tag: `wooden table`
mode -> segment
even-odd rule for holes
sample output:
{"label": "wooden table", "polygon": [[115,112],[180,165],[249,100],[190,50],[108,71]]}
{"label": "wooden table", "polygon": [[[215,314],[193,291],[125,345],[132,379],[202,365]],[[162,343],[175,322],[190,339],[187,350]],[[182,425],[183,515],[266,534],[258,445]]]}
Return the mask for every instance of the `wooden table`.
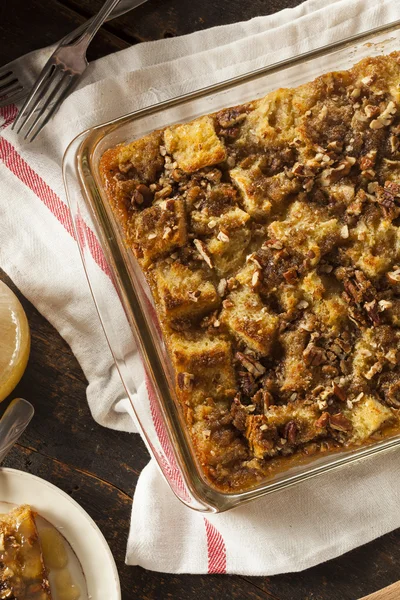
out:
{"label": "wooden table", "polygon": [[[91,417],[85,397],[85,377],[69,348],[59,335],[28,301],[16,290],[28,315],[32,333],[32,350],[27,370],[20,384],[13,394],[28,398],[35,405],[36,415],[28,430],[7,458],[5,465],[30,472],[51,481],[76,499],[96,521],[109,543],[119,568],[123,600],[143,599],[208,600],[242,599],[307,600],[354,600],[396,581],[400,576],[400,529],[342,557],[301,573],[267,577],[167,575],[123,565],[133,494],[139,473],[148,461],[148,454],[139,437],[102,428]],[[146,5],[104,26],[89,50],[92,59],[142,41],[171,37],[214,26],[246,19],[297,5],[299,0],[203,0],[199,2],[188,2],[184,0],[150,0]],[[3,0],[0,5],[0,65],[29,51],[57,40],[91,15],[101,6],[102,0]],[[0,278],[15,288],[5,274],[0,271]]]}

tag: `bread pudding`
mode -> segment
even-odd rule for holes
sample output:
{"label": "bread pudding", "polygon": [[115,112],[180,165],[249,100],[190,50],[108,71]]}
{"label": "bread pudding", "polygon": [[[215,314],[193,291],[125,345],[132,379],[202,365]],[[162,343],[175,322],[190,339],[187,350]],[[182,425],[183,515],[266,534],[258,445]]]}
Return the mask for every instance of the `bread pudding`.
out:
{"label": "bread pudding", "polygon": [[223,492],[238,492],[254,487],[290,464],[331,452],[366,444],[399,431],[400,382],[400,53],[362,60],[350,70],[329,73],[294,89],[280,89],[256,100],[160,130],[105,152],[99,166],[106,194],[128,249],[132,250],[150,286],[175,376],[177,397],[202,471],[212,485]]}
{"label": "bread pudding", "polygon": [[0,516],[0,599],[15,600],[51,600],[51,593],[35,520],[35,515],[29,506],[23,505],[13,510],[8,514]]}

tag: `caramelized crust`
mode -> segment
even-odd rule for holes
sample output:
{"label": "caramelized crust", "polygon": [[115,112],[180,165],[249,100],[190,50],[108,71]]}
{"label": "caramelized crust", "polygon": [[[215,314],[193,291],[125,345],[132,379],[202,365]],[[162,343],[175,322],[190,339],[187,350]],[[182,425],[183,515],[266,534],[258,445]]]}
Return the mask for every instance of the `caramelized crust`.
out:
{"label": "caramelized crust", "polygon": [[280,89],[259,100],[167,128],[104,153],[100,167],[107,195],[128,247],[132,249],[151,286],[176,378],[176,389],[197,454],[206,477],[218,488],[227,491],[245,490],[312,454],[369,443],[399,429],[400,387],[399,348],[400,329],[400,53],[363,60],[348,71],[330,73],[295,89]]}

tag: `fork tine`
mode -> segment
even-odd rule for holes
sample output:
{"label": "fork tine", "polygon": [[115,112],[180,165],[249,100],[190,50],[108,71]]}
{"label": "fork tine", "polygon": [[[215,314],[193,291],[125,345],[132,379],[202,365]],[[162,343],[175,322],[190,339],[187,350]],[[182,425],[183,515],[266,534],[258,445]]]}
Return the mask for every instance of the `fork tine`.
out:
{"label": "fork tine", "polygon": [[3,96],[0,96],[0,108],[7,106],[10,104],[14,104],[26,97],[26,91],[25,89],[21,87],[20,91],[15,91],[14,93],[3,98]]}
{"label": "fork tine", "polygon": [[8,77],[14,73],[9,69],[5,70],[6,69],[2,69],[1,71],[0,69],[0,81],[5,78]]}
{"label": "fork tine", "polygon": [[[30,113],[24,123],[23,128],[25,124],[29,127],[24,135],[24,139],[27,139],[29,135],[43,115],[48,107],[55,98],[62,85],[64,80],[69,75],[67,72],[59,71],[53,75],[52,80],[52,89],[48,88],[47,98],[45,95],[43,102],[38,101],[37,107],[38,111]],[[54,81],[58,75],[59,76],[58,81]]]}
{"label": "fork tine", "polygon": [[15,82],[18,82],[18,78],[11,72],[8,73],[10,74],[3,76],[2,78],[0,74],[0,91],[4,88],[8,87],[9,86]]}
{"label": "fork tine", "polygon": [[68,72],[69,82],[65,78],[63,79],[64,83],[63,88],[57,99],[49,109],[42,120],[37,127],[33,135],[28,141],[32,142],[40,132],[49,120],[58,109],[71,90],[78,79],[78,75],[72,75]]}
{"label": "fork tine", "polygon": [[34,107],[43,96],[43,95],[48,89],[52,79],[52,75],[54,74],[55,66],[54,64],[48,64],[43,70],[36,81],[31,92],[24,103],[17,117],[12,126],[13,130],[22,122],[16,132],[19,133],[25,123],[25,119],[22,121],[24,115],[27,113],[27,118],[29,118],[29,111],[32,111]]}
{"label": "fork tine", "polygon": [[17,81],[15,83],[4,90],[0,90],[0,102],[4,100],[5,101],[7,101],[7,103],[11,103],[13,101],[12,98],[23,90],[23,86]]}

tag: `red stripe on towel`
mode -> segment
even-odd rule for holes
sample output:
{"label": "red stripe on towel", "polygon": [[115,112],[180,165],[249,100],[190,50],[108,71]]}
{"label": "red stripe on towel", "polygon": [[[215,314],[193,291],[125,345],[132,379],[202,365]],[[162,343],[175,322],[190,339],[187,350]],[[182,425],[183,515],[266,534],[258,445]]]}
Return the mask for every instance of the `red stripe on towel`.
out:
{"label": "red stripe on towel", "polygon": [[206,530],[208,561],[208,573],[211,574],[226,574],[226,548],[224,540],[220,532],[204,516],[204,521]]}
{"label": "red stripe on towel", "polygon": [[90,253],[96,263],[110,279],[114,286],[114,281],[108,264],[102,249],[95,234],[89,227],[82,218],[80,214],[79,207],[78,212],[75,222],[80,245],[83,250],[87,243]]}
{"label": "red stripe on towel", "polygon": [[55,193],[45,182],[28,164],[20,155],[12,145],[12,144],[2,137],[0,137],[0,159],[11,172],[22,182],[35,193],[38,198],[43,202],[65,228],[71,236],[75,239],[74,229],[69,211],[67,207]]}
{"label": "red stripe on towel", "polygon": [[[28,164],[17,151],[13,145],[2,137],[0,137],[0,159],[11,172],[23,183],[32,190],[64,227],[71,236],[76,239],[75,233],[70,213],[68,207],[46,183]],[[93,258],[97,264],[104,272],[112,280],[110,271],[102,249],[94,233],[82,219],[78,225],[82,228],[82,232],[87,241],[89,250]],[[16,117],[18,111],[15,106],[11,105],[0,109],[0,115],[4,117],[4,122],[0,128],[4,128],[10,125]]]}
{"label": "red stripe on towel", "polygon": [[162,450],[162,454],[151,444],[153,452],[156,454],[165,472],[169,479],[170,484],[174,492],[183,500],[189,503],[191,499],[179,468],[176,462],[175,456],[166,428],[156,394],[156,392],[146,372],[145,374],[146,389],[148,394],[151,414],[156,434]]}
{"label": "red stripe on towel", "polygon": [[9,126],[15,119],[17,115],[18,111],[17,107],[13,104],[0,108],[0,114],[4,119],[4,121],[0,128],[3,129]]}

